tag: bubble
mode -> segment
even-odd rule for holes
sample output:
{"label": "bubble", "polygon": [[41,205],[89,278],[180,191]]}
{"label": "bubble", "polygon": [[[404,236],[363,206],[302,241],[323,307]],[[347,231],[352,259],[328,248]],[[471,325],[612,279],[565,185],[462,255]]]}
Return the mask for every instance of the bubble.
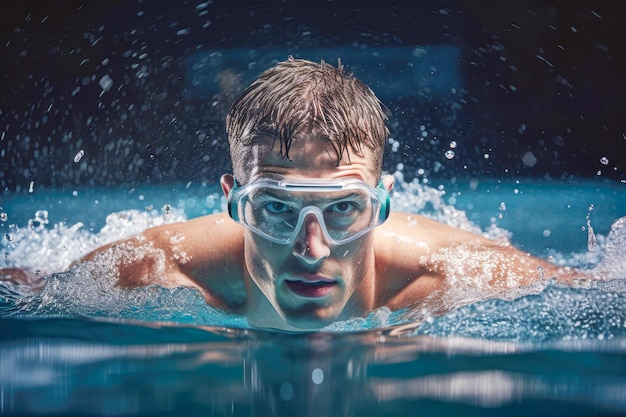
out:
{"label": "bubble", "polygon": [[6,222],[8,220],[8,216],[7,213],[3,212],[0,212],[0,221]]}
{"label": "bubble", "polygon": [[457,147],[457,142],[455,141],[451,141],[449,145],[450,148],[453,149]]}
{"label": "bubble", "polygon": [[607,157],[603,156],[600,160],[600,163],[605,166],[609,164],[609,159]]}
{"label": "bubble", "polygon": [[452,150],[447,150],[444,155],[445,155],[446,158],[450,160],[454,158],[455,156],[455,152]]}

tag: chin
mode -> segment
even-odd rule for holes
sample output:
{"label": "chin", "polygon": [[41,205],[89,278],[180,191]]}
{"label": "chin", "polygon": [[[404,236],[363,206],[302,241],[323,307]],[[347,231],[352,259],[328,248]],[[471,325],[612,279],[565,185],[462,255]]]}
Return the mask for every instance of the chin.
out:
{"label": "chin", "polygon": [[328,307],[324,308],[317,305],[306,304],[296,309],[283,310],[281,313],[290,330],[309,331],[314,331],[319,330],[331,324],[336,321],[340,314],[340,310],[335,305],[331,312]]}

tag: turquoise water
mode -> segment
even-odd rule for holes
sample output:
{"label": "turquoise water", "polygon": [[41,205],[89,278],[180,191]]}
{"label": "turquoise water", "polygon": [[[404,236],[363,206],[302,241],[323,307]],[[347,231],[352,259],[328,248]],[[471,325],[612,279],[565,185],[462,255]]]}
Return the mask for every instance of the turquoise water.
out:
{"label": "turquoise water", "polygon": [[[501,299],[474,300],[441,317],[417,311],[392,312],[383,307],[369,316],[335,324],[321,333],[297,334],[249,328],[245,319],[209,308],[194,290],[153,287],[121,291],[101,271],[84,269],[50,275],[43,291],[35,295],[4,281],[0,286],[0,413],[8,415],[316,415],[438,415],[625,415],[626,409],[626,270],[622,255],[626,238],[623,217],[626,213],[624,184],[594,183],[509,183],[487,182],[435,184],[404,183],[396,173],[400,185],[391,200],[396,210],[422,214],[497,239],[507,239],[528,251],[561,264],[605,271],[611,279],[567,287],[548,281]],[[96,190],[38,191],[26,195],[2,197],[3,266],[23,266],[50,271],[63,271],[74,258],[102,244],[137,232],[147,227],[222,210],[223,202],[214,186],[187,185],[118,191]]]}

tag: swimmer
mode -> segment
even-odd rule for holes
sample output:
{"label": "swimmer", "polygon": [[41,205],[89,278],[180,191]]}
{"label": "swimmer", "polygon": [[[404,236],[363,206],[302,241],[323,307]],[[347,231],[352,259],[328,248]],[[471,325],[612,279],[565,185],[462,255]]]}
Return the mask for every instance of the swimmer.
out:
{"label": "swimmer", "polygon": [[209,305],[247,317],[250,326],[288,330],[316,330],[336,321],[365,316],[384,305],[393,310],[423,306],[436,315],[454,307],[451,294],[483,294],[491,297],[551,277],[567,283],[578,273],[570,268],[561,268],[507,245],[419,216],[391,211],[389,200],[395,178],[382,173],[383,149],[388,138],[387,109],[367,86],[339,66],[291,58],[263,72],[233,103],[226,120],[233,173],[224,174],[219,181],[228,202],[228,212],[200,217],[185,222],[154,227],[134,237],[101,247],[74,263],[94,262],[109,266],[121,287],[135,287],[156,284],[168,287],[184,286],[198,289]]}

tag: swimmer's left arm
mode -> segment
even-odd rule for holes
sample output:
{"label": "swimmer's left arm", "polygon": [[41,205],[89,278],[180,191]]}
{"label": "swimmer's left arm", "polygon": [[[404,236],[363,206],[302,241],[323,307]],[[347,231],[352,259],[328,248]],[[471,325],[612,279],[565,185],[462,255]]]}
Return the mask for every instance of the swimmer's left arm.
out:
{"label": "swimmer's left arm", "polygon": [[526,286],[545,278],[554,278],[568,284],[583,274],[571,268],[562,268],[506,244],[500,244],[476,234],[448,226],[425,217],[403,213],[392,213],[388,221],[377,230],[375,239],[377,267],[384,275],[389,294],[397,294],[392,298],[399,307],[405,304],[413,304],[418,300],[453,291],[469,291],[492,295],[509,291],[522,286]]}

